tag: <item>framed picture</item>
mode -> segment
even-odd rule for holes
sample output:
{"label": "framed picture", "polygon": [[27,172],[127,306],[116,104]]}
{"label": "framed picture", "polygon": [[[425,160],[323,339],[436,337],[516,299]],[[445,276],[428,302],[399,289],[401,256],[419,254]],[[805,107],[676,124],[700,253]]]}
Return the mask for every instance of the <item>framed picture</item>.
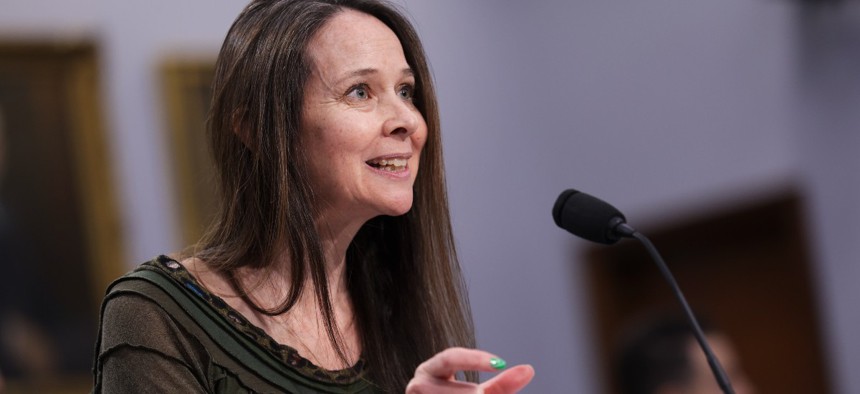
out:
{"label": "framed picture", "polygon": [[171,146],[176,196],[178,202],[182,241],[184,245],[191,245],[199,240],[215,213],[217,206],[213,165],[205,133],[207,116],[211,99],[211,83],[213,78],[215,59],[211,58],[182,58],[176,57],[164,62],[161,68],[162,82],[166,106],[168,140]]}
{"label": "framed picture", "polygon": [[47,392],[86,391],[91,384],[92,353],[97,334],[99,303],[109,282],[123,272],[121,233],[99,105],[97,49],[91,42],[27,42],[0,40],[0,267],[0,370],[8,392]]}

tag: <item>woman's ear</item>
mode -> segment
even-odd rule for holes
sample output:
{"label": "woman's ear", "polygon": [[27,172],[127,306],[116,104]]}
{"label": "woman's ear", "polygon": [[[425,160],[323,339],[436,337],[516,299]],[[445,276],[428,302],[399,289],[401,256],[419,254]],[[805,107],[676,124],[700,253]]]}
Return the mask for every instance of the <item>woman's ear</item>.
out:
{"label": "woman's ear", "polygon": [[256,153],[257,150],[252,133],[253,133],[245,117],[247,111],[243,108],[237,108],[233,113],[231,117],[231,125],[233,133],[236,135],[246,148],[252,152]]}

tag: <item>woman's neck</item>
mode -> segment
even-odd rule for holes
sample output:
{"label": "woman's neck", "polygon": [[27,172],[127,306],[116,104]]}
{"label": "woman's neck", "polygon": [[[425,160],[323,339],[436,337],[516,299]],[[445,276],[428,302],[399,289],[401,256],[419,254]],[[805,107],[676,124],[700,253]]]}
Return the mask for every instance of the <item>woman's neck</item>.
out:
{"label": "woman's neck", "polygon": [[[206,288],[222,297],[226,302],[278,342],[299,350],[300,354],[321,367],[328,369],[338,369],[344,366],[329,340],[317,295],[317,285],[309,273],[305,277],[301,291],[294,305],[285,313],[274,316],[262,313],[245,301],[249,300],[262,310],[273,310],[282,305],[289,295],[292,284],[290,252],[286,250],[281,252],[273,263],[265,268],[241,267],[233,275],[241,289],[235,289],[226,276],[211,271],[199,260],[189,259],[182,262]],[[346,255],[347,249],[363,223],[349,223],[341,221],[319,221],[317,227],[324,260],[328,294],[334,328],[341,339],[348,361],[355,362],[361,351],[354,321],[352,304],[347,287],[346,274]],[[247,297],[242,297],[237,291],[246,293]]]}
{"label": "woman's neck", "polygon": [[[315,220],[321,248],[329,295],[332,306],[335,307],[342,303],[349,303],[349,299],[346,278],[346,254],[349,247],[364,221],[353,218],[349,220],[341,215],[323,213]],[[292,285],[292,263],[289,250],[284,249],[278,254],[275,261],[263,268],[242,267],[236,274],[242,288],[255,296],[265,309],[269,309],[279,304],[286,298]],[[309,273],[304,279],[302,293],[297,301],[301,303],[315,303],[316,285]],[[313,309],[317,309],[319,305],[308,305]]]}

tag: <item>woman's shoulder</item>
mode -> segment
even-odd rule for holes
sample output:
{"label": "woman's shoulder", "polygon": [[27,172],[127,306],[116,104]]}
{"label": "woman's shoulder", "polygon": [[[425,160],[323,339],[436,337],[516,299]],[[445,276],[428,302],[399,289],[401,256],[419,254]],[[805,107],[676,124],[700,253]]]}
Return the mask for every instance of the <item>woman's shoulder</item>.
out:
{"label": "woman's shoulder", "polygon": [[144,282],[140,282],[130,286],[125,283],[118,286],[105,300],[102,307],[101,318],[100,352],[105,352],[117,346],[126,345],[150,349],[163,353],[169,353],[176,348],[177,340],[189,339],[186,331],[179,326],[168,304],[159,299],[157,286]]}
{"label": "woman's shoulder", "polygon": [[239,365],[231,365],[232,369],[221,366],[218,360],[228,358],[201,330],[194,319],[177,300],[181,285],[168,272],[174,264],[167,258],[157,258],[141,265],[134,270],[115,281],[104,300],[102,307],[100,330],[94,366],[95,378],[95,392],[136,392],[140,390],[166,392],[247,392],[240,390],[215,390],[220,386],[240,388],[247,384],[257,382],[253,377],[237,381],[236,374],[250,375]]}
{"label": "woman's shoulder", "polygon": [[135,294],[156,301],[156,296],[166,293],[176,301],[181,301],[180,295],[189,291],[194,295],[198,296],[204,293],[210,293],[217,294],[223,287],[223,281],[215,280],[219,277],[215,272],[209,270],[201,260],[196,258],[187,258],[183,259],[170,255],[160,255],[154,259],[144,262],[131,271],[120,277],[110,284],[106,293],[105,302],[121,295]]}
{"label": "woman's shoulder", "polygon": [[97,371],[101,370],[104,360],[133,351],[138,356],[156,356],[169,362],[163,364],[182,365],[200,380],[214,387],[224,376],[208,376],[215,366],[249,387],[256,387],[261,392],[331,393],[336,392],[374,392],[374,387],[363,379],[359,368],[335,379],[320,374],[318,368],[311,366],[294,350],[278,345],[259,328],[254,326],[217,296],[201,285],[192,274],[195,265],[167,256],[160,256],[143,264],[113,283],[103,304],[100,341],[97,347]]}
{"label": "woman's shoulder", "polygon": [[[111,346],[111,342],[129,342],[141,345],[159,345],[151,342],[155,339],[163,339],[171,335],[174,340],[184,331],[177,323],[176,317],[183,309],[177,296],[181,292],[182,280],[169,274],[172,268],[178,268],[176,261],[165,254],[140,265],[133,270],[114,281],[108,288],[101,310],[102,348]],[[170,335],[152,335],[152,333],[170,333]]]}
{"label": "woman's shoulder", "polygon": [[162,255],[140,265],[133,270],[114,281],[108,288],[101,307],[101,330],[100,349],[105,350],[115,345],[126,343],[158,350],[176,348],[177,341],[190,343],[194,341],[186,326],[193,324],[188,318],[194,307],[193,296],[202,291],[187,271],[173,257]]}

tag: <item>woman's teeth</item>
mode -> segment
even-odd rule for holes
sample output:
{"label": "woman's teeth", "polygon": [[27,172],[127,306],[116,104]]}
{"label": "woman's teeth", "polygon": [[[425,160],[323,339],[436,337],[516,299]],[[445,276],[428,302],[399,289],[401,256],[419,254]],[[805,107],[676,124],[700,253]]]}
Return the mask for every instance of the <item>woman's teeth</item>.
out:
{"label": "woman's teeth", "polygon": [[407,164],[407,159],[402,159],[396,158],[394,159],[386,159],[374,160],[368,161],[368,164],[378,169],[394,172],[395,171],[401,171],[405,169]]}

